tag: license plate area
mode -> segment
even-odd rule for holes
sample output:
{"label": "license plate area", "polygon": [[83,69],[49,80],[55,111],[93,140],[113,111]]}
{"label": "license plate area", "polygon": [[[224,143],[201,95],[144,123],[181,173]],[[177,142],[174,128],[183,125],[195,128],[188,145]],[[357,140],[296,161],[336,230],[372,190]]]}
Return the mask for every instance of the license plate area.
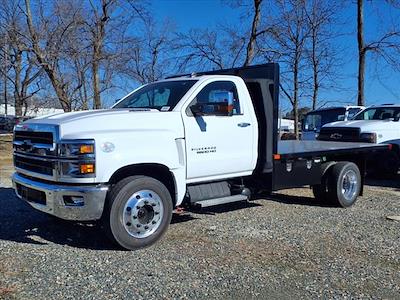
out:
{"label": "license plate area", "polygon": [[16,185],[18,194],[19,195],[26,201],[43,205],[46,205],[46,196],[45,192],[37,190],[18,184]]}

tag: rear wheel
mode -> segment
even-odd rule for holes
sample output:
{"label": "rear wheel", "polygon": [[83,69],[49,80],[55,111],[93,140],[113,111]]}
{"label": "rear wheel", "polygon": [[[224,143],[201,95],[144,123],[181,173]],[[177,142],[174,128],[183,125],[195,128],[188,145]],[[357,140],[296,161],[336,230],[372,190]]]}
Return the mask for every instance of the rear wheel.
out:
{"label": "rear wheel", "polygon": [[360,172],[356,164],[349,162],[339,162],[332,166],[332,171],[329,176],[328,181],[328,197],[331,202],[336,205],[342,207],[349,207],[353,205],[356,201],[361,189],[361,177]]}
{"label": "rear wheel", "polygon": [[172,215],[172,198],[167,188],[159,181],[153,178],[145,176],[132,176],[122,180],[115,185],[108,196],[108,201],[105,213],[103,217],[103,224],[110,238],[122,247],[131,250],[139,249],[153,244],[160,239],[167,229],[170,223]]}

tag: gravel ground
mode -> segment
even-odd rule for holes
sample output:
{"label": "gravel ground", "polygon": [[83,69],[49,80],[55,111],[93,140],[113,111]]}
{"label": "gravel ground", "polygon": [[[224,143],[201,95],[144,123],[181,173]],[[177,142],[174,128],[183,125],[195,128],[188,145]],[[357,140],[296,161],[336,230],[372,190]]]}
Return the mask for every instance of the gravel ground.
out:
{"label": "gravel ground", "polygon": [[332,298],[371,298],[400,299],[400,222],[387,220],[387,215],[400,215],[400,179],[393,181],[370,181],[364,195],[351,209],[343,209],[327,207],[311,198],[311,192],[306,188],[287,191],[246,204],[242,203],[200,212],[187,212],[181,215],[175,215],[167,235],[155,246],[139,251],[132,252],[116,249],[107,241],[99,227],[92,224],[79,224],[56,220],[35,210],[15,197],[12,190],[5,182],[0,190],[0,298],[11,299],[104,299],[197,298],[201,299]]}

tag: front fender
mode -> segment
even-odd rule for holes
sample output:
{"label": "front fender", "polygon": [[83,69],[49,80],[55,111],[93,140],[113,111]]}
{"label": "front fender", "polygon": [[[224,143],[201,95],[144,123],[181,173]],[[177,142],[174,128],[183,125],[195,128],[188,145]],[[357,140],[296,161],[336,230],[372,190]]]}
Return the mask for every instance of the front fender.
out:
{"label": "front fender", "polygon": [[[184,197],[186,190],[186,175],[185,156],[186,150],[183,138],[177,138],[173,131],[168,131],[144,131],[138,131],[131,134],[115,132],[111,135],[107,134],[96,136],[96,182],[103,183],[109,182],[114,173],[125,166],[144,164],[157,164],[166,166],[174,176],[177,206],[181,203]],[[101,147],[105,142],[114,144],[114,150],[111,152],[104,152]]]}

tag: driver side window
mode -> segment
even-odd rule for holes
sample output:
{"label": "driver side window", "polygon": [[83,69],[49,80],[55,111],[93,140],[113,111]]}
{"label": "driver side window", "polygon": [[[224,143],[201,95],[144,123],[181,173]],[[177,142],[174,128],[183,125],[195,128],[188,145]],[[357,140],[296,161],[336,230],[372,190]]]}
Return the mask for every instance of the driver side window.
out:
{"label": "driver side window", "polygon": [[223,108],[225,107],[230,112],[229,115],[241,115],[241,109],[237,91],[236,87],[234,83],[230,81],[217,81],[211,83],[207,85],[199,92],[194,100],[190,104],[186,112],[188,116],[193,116],[193,115],[189,107],[196,104],[203,104],[204,109],[207,115],[217,115],[219,114],[213,110],[217,105]]}

